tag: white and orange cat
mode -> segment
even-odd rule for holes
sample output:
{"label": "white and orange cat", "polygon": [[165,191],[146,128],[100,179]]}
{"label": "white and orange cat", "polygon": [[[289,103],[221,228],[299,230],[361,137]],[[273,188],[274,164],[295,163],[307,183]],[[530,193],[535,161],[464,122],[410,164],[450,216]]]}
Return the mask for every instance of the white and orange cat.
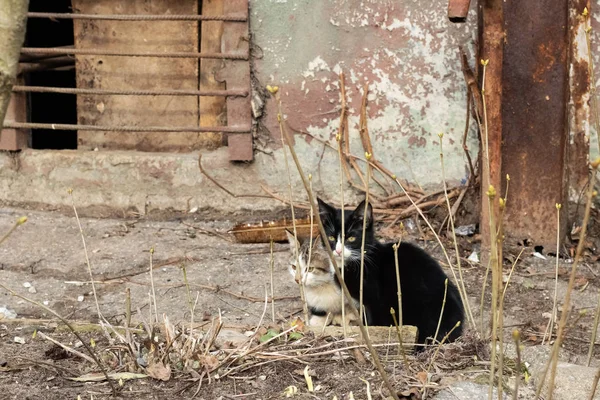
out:
{"label": "white and orange cat", "polygon": [[[312,240],[306,238],[301,244],[290,231],[286,231],[290,247],[291,256],[289,264],[289,272],[297,283],[303,285],[305,297],[310,314],[309,325],[313,326],[334,324],[339,325],[343,324],[342,313],[342,303],[341,288],[334,271],[333,266],[321,240],[318,236]],[[356,317],[347,306],[345,310],[346,326],[356,321]],[[347,305],[349,299],[345,299]],[[353,300],[356,306],[358,303]]]}

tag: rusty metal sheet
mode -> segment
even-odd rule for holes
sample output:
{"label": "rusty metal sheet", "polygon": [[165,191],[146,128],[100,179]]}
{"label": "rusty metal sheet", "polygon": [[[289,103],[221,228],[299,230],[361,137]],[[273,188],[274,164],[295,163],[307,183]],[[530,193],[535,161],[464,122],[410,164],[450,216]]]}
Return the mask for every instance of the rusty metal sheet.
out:
{"label": "rusty metal sheet", "polygon": [[[531,238],[536,245],[552,248],[556,246],[557,225],[555,203],[565,204],[567,183],[566,164],[568,77],[568,1],[543,0],[533,1],[519,1],[512,0],[504,2],[506,37],[503,66],[502,147],[502,175],[510,174],[510,187],[505,226],[505,232],[519,239]],[[561,236],[565,234],[566,218],[560,224]]]}
{"label": "rusty metal sheet", "polygon": [[[223,22],[222,53],[245,54],[249,53],[249,32],[247,23]],[[224,68],[219,75],[226,81],[227,89],[242,89],[250,91],[250,61],[226,60]],[[252,122],[250,95],[246,97],[227,98],[227,125],[231,127],[249,127]],[[252,137],[250,132],[247,138],[240,138],[242,134],[228,136],[229,161],[249,161],[253,160]],[[248,15],[248,0],[227,0],[223,6],[224,14]]]}

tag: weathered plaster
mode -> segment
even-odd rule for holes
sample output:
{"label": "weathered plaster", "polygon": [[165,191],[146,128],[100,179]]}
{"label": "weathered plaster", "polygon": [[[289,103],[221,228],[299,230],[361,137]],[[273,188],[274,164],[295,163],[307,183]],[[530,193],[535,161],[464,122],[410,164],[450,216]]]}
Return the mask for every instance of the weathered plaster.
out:
{"label": "weathered plaster", "polygon": [[[351,148],[354,154],[363,154],[357,130],[360,103],[365,82],[369,84],[369,128],[376,156],[400,176],[426,186],[441,185],[438,133],[445,132],[444,148],[447,178],[452,181],[464,181],[468,175],[462,144],[466,113],[466,91],[458,56],[458,45],[471,46],[474,37],[476,17],[473,9],[467,25],[456,25],[448,22],[446,14],[447,1],[435,1],[424,7],[422,2],[337,0],[329,2],[253,0],[251,6],[253,39],[265,56],[256,62],[256,74],[262,84],[280,85],[284,112],[289,125],[297,130],[306,131],[320,139],[333,140],[339,125],[339,86],[337,74],[342,71],[346,73],[346,85],[351,115]],[[274,136],[278,136],[275,104],[272,100],[267,103],[267,125]],[[320,154],[321,145],[312,141],[308,147],[296,149],[302,154]],[[321,161],[322,168],[328,170],[336,165],[335,157]],[[473,152],[478,146],[472,129],[468,143]],[[297,147],[304,141],[296,137]],[[315,168],[305,159],[308,169]],[[314,164],[319,158],[311,157]]]}

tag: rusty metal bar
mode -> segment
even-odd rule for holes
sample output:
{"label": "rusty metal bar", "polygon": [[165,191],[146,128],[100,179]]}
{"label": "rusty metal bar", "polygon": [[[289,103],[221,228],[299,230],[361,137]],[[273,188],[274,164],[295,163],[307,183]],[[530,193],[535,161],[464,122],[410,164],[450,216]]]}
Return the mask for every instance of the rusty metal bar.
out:
{"label": "rusty metal bar", "polygon": [[25,129],[39,129],[62,130],[102,131],[127,132],[214,132],[237,133],[247,133],[251,132],[251,127],[234,127],[224,126],[202,127],[195,126],[191,127],[178,127],[142,126],[97,126],[91,125],[69,124],[36,123],[8,121],[4,123],[4,128]]}
{"label": "rusty metal bar", "polygon": [[123,21],[216,21],[239,22],[247,22],[247,17],[243,15],[219,15],[215,16],[195,15],[152,15],[98,14],[59,13],[30,12],[26,15],[30,18],[74,19],[100,20]]}
{"label": "rusty metal bar", "polygon": [[159,96],[163,95],[182,96],[212,96],[235,97],[244,97],[248,96],[248,91],[244,90],[120,90],[76,88],[46,87],[42,86],[13,86],[13,91],[16,92],[54,93],[69,94],[108,95],[124,95],[147,96]]}
{"label": "rusty metal bar", "polygon": [[[480,11],[479,16],[479,24],[480,46],[477,61],[480,83],[483,84],[483,71],[485,71],[485,92],[482,98],[485,103],[485,116],[482,115],[484,130],[481,134],[482,140],[482,150],[480,154],[482,168],[481,181],[481,221],[480,226],[482,238],[482,248],[489,250],[491,237],[490,232],[490,210],[487,193],[490,184],[495,187],[497,193],[501,193],[502,181],[501,177],[502,159],[502,139],[503,125],[502,114],[503,92],[502,81],[505,37],[503,0],[479,0]],[[491,212],[498,216],[498,202],[497,198],[492,203]],[[489,251],[481,251],[483,266],[488,262]],[[481,65],[480,60],[487,64],[485,68]]]}
{"label": "rusty metal bar", "polygon": [[[544,246],[547,250],[556,249],[557,224],[555,203],[561,203],[566,210],[567,177],[566,170],[566,150],[568,134],[567,110],[569,73],[568,62],[569,32],[568,1],[540,0],[534,2],[526,1],[504,2],[506,40],[504,57],[502,122],[502,173],[510,175],[509,205],[506,210],[505,231],[520,239],[531,239],[535,245]],[[561,212],[560,237],[565,237],[568,212]]]}
{"label": "rusty metal bar", "polygon": [[135,53],[123,51],[110,51],[98,49],[76,49],[54,48],[37,48],[23,47],[21,50],[21,54],[51,54],[74,55],[93,55],[116,56],[143,57],[174,58],[196,58],[217,59],[248,60],[248,54],[232,54],[214,53],[180,52],[157,52]]}
{"label": "rusty metal bar", "polygon": [[448,17],[451,22],[458,23],[462,23],[466,22],[467,17],[471,1],[472,0],[448,0]]}

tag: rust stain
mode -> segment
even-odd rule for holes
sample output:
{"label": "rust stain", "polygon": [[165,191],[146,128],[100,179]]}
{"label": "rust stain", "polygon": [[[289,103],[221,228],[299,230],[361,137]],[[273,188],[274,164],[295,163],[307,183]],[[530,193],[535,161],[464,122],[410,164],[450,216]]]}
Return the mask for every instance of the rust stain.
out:
{"label": "rust stain", "polygon": [[537,49],[536,60],[536,67],[533,73],[533,80],[538,83],[542,83],[546,81],[546,74],[553,68],[556,61],[556,56],[557,51],[556,46],[552,41],[548,41],[550,42],[540,44]]}

